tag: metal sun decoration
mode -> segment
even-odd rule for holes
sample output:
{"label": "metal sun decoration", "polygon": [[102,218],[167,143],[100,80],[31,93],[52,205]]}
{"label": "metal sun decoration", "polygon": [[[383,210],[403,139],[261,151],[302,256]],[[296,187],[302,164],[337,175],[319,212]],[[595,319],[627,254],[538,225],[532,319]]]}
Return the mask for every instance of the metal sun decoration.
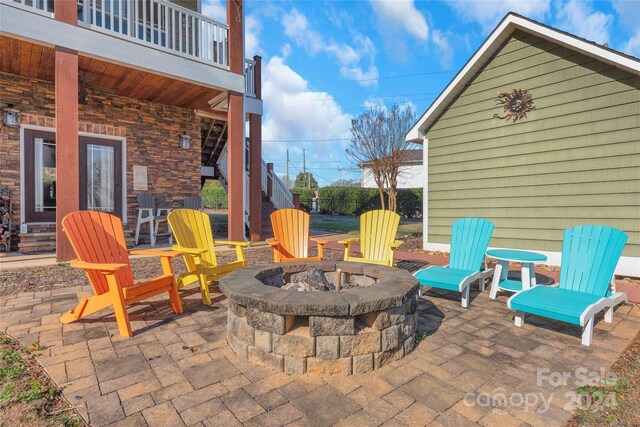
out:
{"label": "metal sun decoration", "polygon": [[511,93],[504,92],[499,94],[496,100],[496,105],[502,105],[504,109],[504,115],[494,114],[494,118],[510,120],[512,118],[513,123],[524,118],[527,118],[527,113],[535,109],[534,102],[531,95],[527,90],[513,89]]}

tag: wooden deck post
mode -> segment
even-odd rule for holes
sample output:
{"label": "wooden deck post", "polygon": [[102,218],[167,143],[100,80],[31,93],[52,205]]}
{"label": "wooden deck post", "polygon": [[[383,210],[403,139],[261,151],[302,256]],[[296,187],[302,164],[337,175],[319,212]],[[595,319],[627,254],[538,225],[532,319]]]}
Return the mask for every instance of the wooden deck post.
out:
{"label": "wooden deck post", "polygon": [[[243,103],[243,94],[229,91],[227,128],[228,136],[227,142],[228,146],[228,236],[230,240],[242,241],[245,239],[244,216],[244,140],[244,127],[245,121]],[[227,1],[227,20],[229,27],[229,67],[231,72],[244,75],[243,29],[243,18],[244,14],[242,0]]]}
{"label": "wooden deck post", "polygon": [[250,114],[249,128],[250,128],[249,165],[250,171],[249,179],[250,203],[250,235],[251,241],[258,241],[262,240],[262,167],[261,140],[261,115],[255,114]]}
{"label": "wooden deck post", "polygon": [[[78,132],[79,128],[78,95],[78,55],[76,51],[63,48],[55,47],[55,107],[56,131],[56,256],[59,261],[65,261],[74,258],[74,253],[70,243],[62,230],[61,222],[66,214],[79,210],[79,147]],[[77,6],[75,1],[58,1],[54,3],[55,19],[71,25],[77,25]]]}
{"label": "wooden deck post", "polygon": [[[250,142],[249,149],[249,160],[250,180],[249,184],[250,198],[250,241],[262,241],[262,161],[261,142],[262,136],[261,132],[262,116],[257,114],[250,114],[249,121]],[[254,56],[255,65],[254,72],[254,83],[256,98],[261,99],[261,56]]]}

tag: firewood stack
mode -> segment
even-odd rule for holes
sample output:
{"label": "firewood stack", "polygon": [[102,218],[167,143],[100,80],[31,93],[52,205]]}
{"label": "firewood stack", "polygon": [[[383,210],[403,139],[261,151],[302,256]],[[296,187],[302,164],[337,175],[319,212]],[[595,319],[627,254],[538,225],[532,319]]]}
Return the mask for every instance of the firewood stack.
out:
{"label": "firewood stack", "polygon": [[4,245],[6,252],[9,252],[11,248],[11,217],[12,213],[11,204],[10,191],[7,186],[0,186],[0,244]]}

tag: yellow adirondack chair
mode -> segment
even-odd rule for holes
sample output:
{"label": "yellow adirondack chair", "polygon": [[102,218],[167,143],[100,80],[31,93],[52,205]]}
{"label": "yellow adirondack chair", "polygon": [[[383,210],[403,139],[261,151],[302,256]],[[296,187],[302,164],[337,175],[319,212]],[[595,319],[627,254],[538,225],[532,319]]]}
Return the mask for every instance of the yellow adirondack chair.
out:
{"label": "yellow adirondack chair", "polygon": [[[274,249],[274,262],[308,261],[323,260],[323,246],[329,242],[317,238],[309,237],[309,225],[310,221],[309,214],[304,211],[297,209],[280,209],[270,214],[271,221],[274,234],[274,238],[267,239],[266,242]],[[318,255],[314,257],[308,257],[308,241],[313,241],[317,243],[318,247]]]}
{"label": "yellow adirondack chair", "polygon": [[[181,314],[183,310],[171,263],[171,257],[180,256],[180,252],[153,250],[143,250],[127,251],[122,225],[118,217],[101,212],[87,211],[69,213],[62,221],[62,227],[76,253],[77,259],[70,262],[71,267],[84,269],[95,295],[90,297],[81,299],[77,307],[64,314],[61,318],[61,323],[70,323],[108,307],[113,306],[119,331],[122,336],[131,337],[132,333],[126,306],[164,292],[168,292],[173,311]],[[134,282],[128,254],[139,254],[156,255],[161,257],[162,275],[146,281]]]}
{"label": "yellow adirondack chair", "polygon": [[[384,210],[373,210],[364,213],[360,217],[360,237],[341,240],[338,243],[345,245],[345,251],[344,260],[347,261],[377,264],[393,266],[393,253],[403,242],[395,239],[400,219],[400,216],[395,212]],[[360,250],[362,257],[355,257],[351,256],[351,244],[360,241]]]}
{"label": "yellow adirondack chair", "polygon": [[[240,242],[219,240],[215,241],[212,230],[209,216],[203,212],[191,209],[178,209],[171,212],[167,217],[177,243],[172,248],[176,251],[181,252],[188,271],[179,277],[178,286],[183,287],[199,281],[199,283],[204,304],[211,305],[208,283],[217,279],[235,270],[246,266],[243,248],[249,246],[249,242]],[[214,247],[215,243],[220,244],[235,245],[237,260],[224,264],[218,264]]]}

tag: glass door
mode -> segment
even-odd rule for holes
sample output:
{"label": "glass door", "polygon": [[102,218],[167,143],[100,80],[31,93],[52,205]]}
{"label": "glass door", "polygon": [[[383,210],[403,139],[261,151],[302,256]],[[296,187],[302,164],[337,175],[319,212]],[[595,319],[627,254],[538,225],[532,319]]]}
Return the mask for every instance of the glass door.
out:
{"label": "glass door", "polygon": [[106,212],[122,217],[122,167],[121,142],[87,137],[80,137],[80,172],[85,171],[86,179],[80,181],[80,209]]}
{"label": "glass door", "polygon": [[56,187],[56,142],[55,133],[31,130],[25,130],[24,134],[25,174],[25,222],[55,222],[56,198],[57,194]]}

